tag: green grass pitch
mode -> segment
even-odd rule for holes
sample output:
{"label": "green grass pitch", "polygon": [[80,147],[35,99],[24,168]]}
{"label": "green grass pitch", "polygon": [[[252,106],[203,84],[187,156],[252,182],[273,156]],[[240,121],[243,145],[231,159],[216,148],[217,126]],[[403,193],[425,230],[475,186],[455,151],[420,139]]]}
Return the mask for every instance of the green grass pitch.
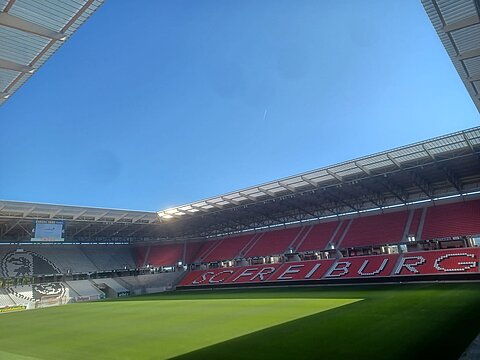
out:
{"label": "green grass pitch", "polygon": [[120,300],[78,304],[0,315],[0,359],[17,360],[56,359],[183,359],[429,359],[456,359],[480,331],[480,283],[464,284],[434,284],[264,289],[204,291],[193,291],[135,297]]}

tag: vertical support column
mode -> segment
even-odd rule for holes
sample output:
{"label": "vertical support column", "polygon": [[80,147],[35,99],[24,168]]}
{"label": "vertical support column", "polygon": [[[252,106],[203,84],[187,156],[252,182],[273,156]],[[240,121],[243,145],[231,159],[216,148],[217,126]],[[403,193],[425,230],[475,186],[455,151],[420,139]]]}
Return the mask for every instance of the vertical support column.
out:
{"label": "vertical support column", "polygon": [[145,251],[145,256],[144,261],[142,267],[145,267],[146,266],[150,251],[151,247],[151,244],[149,244],[146,253]]}
{"label": "vertical support column", "polygon": [[338,243],[336,244],[336,248],[338,249],[346,236],[346,235],[354,220],[353,218],[351,219],[350,219],[348,223],[343,232],[343,233],[339,239]]}
{"label": "vertical support column", "polygon": [[409,213],[402,237],[403,238],[399,241],[403,242],[407,240],[407,236],[408,236],[415,211],[415,209],[411,209]]}
{"label": "vertical support column", "polygon": [[425,221],[428,208],[426,207],[424,208],[423,208],[419,224],[417,231],[416,238],[417,242],[421,240],[421,236],[422,234]]}

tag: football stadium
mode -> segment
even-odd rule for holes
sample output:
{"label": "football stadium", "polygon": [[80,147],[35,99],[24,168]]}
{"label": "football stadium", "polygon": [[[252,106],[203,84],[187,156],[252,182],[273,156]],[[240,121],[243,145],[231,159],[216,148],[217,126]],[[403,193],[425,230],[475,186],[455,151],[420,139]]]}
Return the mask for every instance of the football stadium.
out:
{"label": "football stadium", "polygon": [[[142,211],[5,200],[0,200],[0,359],[23,360],[58,359],[472,359],[480,359],[480,127],[474,127],[364,156],[358,157],[294,175],[156,211]],[[81,28],[88,28],[104,0],[0,0],[0,106],[7,106],[16,92],[33,85],[35,73]],[[476,107],[480,111],[480,2],[476,0],[421,0],[429,27],[433,27],[442,46]]]}

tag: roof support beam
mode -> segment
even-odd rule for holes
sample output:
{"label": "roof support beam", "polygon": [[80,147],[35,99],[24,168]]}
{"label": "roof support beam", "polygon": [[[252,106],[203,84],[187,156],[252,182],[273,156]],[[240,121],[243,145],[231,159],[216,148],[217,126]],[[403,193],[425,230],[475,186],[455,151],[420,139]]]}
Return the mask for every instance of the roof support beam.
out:
{"label": "roof support beam", "polygon": [[25,212],[23,214],[23,218],[26,218],[28,216],[35,210],[36,206],[34,206],[30,208]]}
{"label": "roof support beam", "polygon": [[417,173],[413,171],[412,170],[409,174],[413,182],[427,197],[431,199],[433,196],[433,188],[431,184],[423,178]]}
{"label": "roof support beam", "polygon": [[132,223],[136,223],[140,220],[144,218],[147,214],[144,214],[136,218],[132,219]]}
{"label": "roof support beam", "polygon": [[408,196],[408,195],[404,189],[395,183],[390,179],[388,177],[384,177],[380,182],[387,188],[389,192],[395,196],[401,203],[406,204]]}
{"label": "roof support beam", "polygon": [[85,211],[81,211],[78,215],[77,213],[73,218],[73,220],[77,220],[79,218],[87,212],[87,210],[83,210]]}
{"label": "roof support beam", "polygon": [[82,227],[70,236],[72,237],[72,238],[79,234],[80,233],[87,229],[91,226],[93,225],[90,223]]}
{"label": "roof support beam", "polygon": [[0,69],[4,69],[18,72],[23,73],[32,73],[36,70],[33,67],[20,64],[8,60],[2,59],[0,57]]}
{"label": "roof support beam", "polygon": [[60,208],[52,214],[49,215],[49,218],[53,218],[59,214],[59,213],[64,209]]}
{"label": "roof support beam", "polygon": [[327,199],[332,200],[338,204],[342,204],[347,207],[350,208],[356,212],[360,211],[359,210],[351,204],[344,199],[335,195],[330,191],[329,192],[325,191],[323,194]]}
{"label": "roof support beam", "polygon": [[365,192],[365,194],[369,200],[370,201],[376,206],[382,209],[386,201],[384,196],[378,192],[374,189],[371,188],[360,182],[356,185]]}
{"label": "roof support beam", "polygon": [[402,167],[400,163],[396,160],[389,154],[387,153],[386,155],[389,160],[393,162],[392,163],[399,169],[402,169]]}
{"label": "roof support beam", "polygon": [[9,12],[9,11],[15,2],[17,0],[10,0],[7,4],[3,10],[3,12],[7,12],[5,13]]}
{"label": "roof support beam", "polygon": [[3,232],[2,236],[4,236],[17,226],[22,221],[23,220],[21,219],[17,221],[8,227],[5,231],[6,232]]}
{"label": "roof support beam", "polygon": [[145,224],[141,224],[143,225],[138,225],[137,229],[135,229],[135,230],[131,232],[124,236],[126,237],[128,237],[126,238],[131,237],[137,233],[145,228]]}
{"label": "roof support beam", "polygon": [[462,133],[464,139],[468,145],[471,150],[474,151],[475,151],[475,150],[471,142],[468,138],[465,132]]}
{"label": "roof support beam", "polygon": [[[220,196],[222,200],[232,203],[232,204],[237,206],[240,205],[240,202],[236,201],[232,199],[227,198],[224,196]],[[240,192],[238,193],[245,197],[251,200],[252,199],[248,196]]]}
{"label": "roof support beam", "polygon": [[463,186],[461,181],[457,175],[449,168],[446,166],[442,166],[440,167],[445,174],[448,181],[457,191],[460,195],[463,191]]}
{"label": "roof support beam", "polygon": [[[256,198],[244,193],[240,191],[239,194],[248,199],[252,201],[256,201],[257,200]],[[224,200],[227,201],[232,201],[230,200],[225,200],[224,197],[220,197]],[[234,205],[238,205],[239,203],[237,202],[235,203],[234,204]]]}
{"label": "roof support beam", "polygon": [[470,82],[473,82],[480,81],[480,74],[475,75],[471,76],[468,78],[466,79]]}
{"label": "roof support beam", "polygon": [[18,30],[50,39],[55,40],[59,40],[63,41],[67,37],[62,33],[53,31],[44,27],[25,20],[9,14],[5,12],[0,12],[0,25]]}
{"label": "roof support beam", "polygon": [[101,214],[96,216],[95,217],[95,221],[99,221],[101,219],[109,213],[109,211],[106,211]]}
{"label": "roof support beam", "polygon": [[463,19],[445,26],[443,29],[446,33],[451,32],[457,30],[463,29],[463,28],[478,24],[480,21],[478,15],[474,15],[465,18]]}
{"label": "roof support beam", "polygon": [[209,205],[214,206],[214,207],[222,210],[223,208],[224,210],[224,207],[208,200],[204,201]]}
{"label": "roof support beam", "polygon": [[26,233],[32,237],[32,232],[28,230],[21,224],[17,225],[26,232],[24,233]]}
{"label": "roof support beam", "polygon": [[[313,203],[300,198],[296,198],[298,199],[293,199],[297,202],[296,203],[294,207],[299,209],[313,218],[317,218],[318,219],[320,217],[319,214],[315,214],[314,211],[307,210],[307,208],[313,208],[317,209],[320,208],[324,213],[326,209]],[[299,204],[300,206],[297,205]]]}
{"label": "roof support beam", "polygon": [[192,208],[199,210],[205,213],[207,213],[210,211],[207,209],[202,208],[204,207],[197,205],[193,205],[192,203],[191,207],[192,205]]}
{"label": "roof support beam", "polygon": [[273,197],[275,197],[275,193],[274,193],[270,191],[265,189],[261,189],[260,187],[257,187],[257,190],[265,194],[266,195]]}
{"label": "roof support beam", "polygon": [[277,224],[281,224],[283,222],[280,220],[272,216],[267,212],[267,213],[258,208],[254,208],[250,209],[251,212],[262,216],[264,218],[271,221],[272,223],[271,225]]}
{"label": "roof support beam", "polygon": [[94,234],[89,234],[89,236],[93,238],[94,237],[103,231],[111,227],[117,223],[114,222],[110,224],[102,228],[101,228],[93,233]]}
{"label": "roof support beam", "polygon": [[328,169],[326,169],[326,172],[331,176],[338,180],[338,181],[343,182],[343,178],[339,175],[338,175],[330,170]]}
{"label": "roof support beam", "polygon": [[422,144],[422,147],[429,157],[434,161],[436,161],[435,157],[431,152],[425,145],[426,144]]}
{"label": "roof support beam", "polygon": [[371,171],[369,170],[359,163],[360,162],[355,161],[354,164],[367,175],[371,175]]}
{"label": "roof support beam", "polygon": [[318,185],[319,184],[315,182],[306,178],[305,176],[300,176],[302,180],[308,183],[316,188]]}
{"label": "roof support beam", "polygon": [[458,56],[457,54],[457,59],[461,61],[472,58],[480,56],[480,48],[478,48],[462,53],[461,52]]}
{"label": "roof support beam", "polygon": [[290,191],[294,193],[295,193],[298,191],[293,187],[289,185],[281,183],[283,182],[278,182],[278,184]]}

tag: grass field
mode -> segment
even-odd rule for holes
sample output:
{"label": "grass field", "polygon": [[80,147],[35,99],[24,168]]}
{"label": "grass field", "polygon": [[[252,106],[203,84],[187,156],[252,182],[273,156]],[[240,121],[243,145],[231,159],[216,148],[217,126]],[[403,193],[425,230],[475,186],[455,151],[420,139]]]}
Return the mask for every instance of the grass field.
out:
{"label": "grass field", "polygon": [[0,315],[0,359],[19,360],[50,359],[183,359],[362,359],[456,359],[480,331],[480,284],[437,284],[353,287],[331,287],[181,292],[73,305]]}

